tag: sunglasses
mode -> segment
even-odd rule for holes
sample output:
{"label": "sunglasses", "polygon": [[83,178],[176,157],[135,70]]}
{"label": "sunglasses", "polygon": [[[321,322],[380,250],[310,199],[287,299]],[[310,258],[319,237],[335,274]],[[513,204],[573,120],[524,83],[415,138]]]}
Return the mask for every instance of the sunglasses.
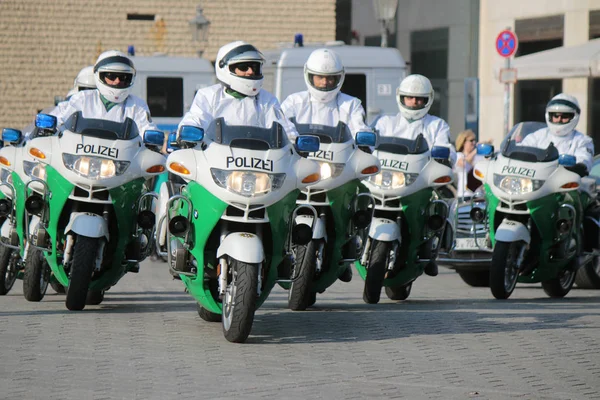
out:
{"label": "sunglasses", "polygon": [[[130,86],[133,77],[132,74],[124,73],[109,72],[101,73],[101,77],[102,81],[110,86],[121,87],[126,87]],[[120,83],[116,84],[110,84],[105,80],[115,81],[118,77]]]}
{"label": "sunglasses", "polygon": [[231,67],[233,70],[237,69],[241,71],[242,72],[246,72],[250,69],[252,69],[255,73],[259,73],[261,65],[257,62],[246,62],[244,63],[240,63],[232,65]]}
{"label": "sunglasses", "polygon": [[567,122],[573,119],[574,117],[574,113],[564,113],[556,112],[552,112],[549,114],[551,119],[559,119],[565,122]]}

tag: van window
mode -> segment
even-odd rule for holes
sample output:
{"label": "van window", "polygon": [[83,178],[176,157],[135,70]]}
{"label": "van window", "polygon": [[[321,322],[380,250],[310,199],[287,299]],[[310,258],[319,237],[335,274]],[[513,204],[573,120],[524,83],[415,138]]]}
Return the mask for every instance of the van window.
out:
{"label": "van window", "polygon": [[147,79],[147,101],[150,111],[152,117],[183,117],[183,78],[149,77]]}
{"label": "van window", "polygon": [[366,74],[346,74],[344,82],[340,91],[346,94],[358,98],[362,103],[362,105],[365,110],[367,109],[367,97],[366,78]]}

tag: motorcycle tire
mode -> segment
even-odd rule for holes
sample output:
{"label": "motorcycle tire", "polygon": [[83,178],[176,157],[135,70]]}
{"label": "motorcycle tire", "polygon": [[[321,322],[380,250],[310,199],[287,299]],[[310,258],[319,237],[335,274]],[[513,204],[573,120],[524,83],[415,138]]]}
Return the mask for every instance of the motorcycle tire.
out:
{"label": "motorcycle tire", "polygon": [[380,301],[381,291],[385,275],[389,250],[388,242],[377,241],[373,241],[372,245],[372,249],[365,279],[363,294],[363,301],[368,304],[376,304]]}
{"label": "motorcycle tire", "polygon": [[28,252],[25,262],[23,281],[23,293],[26,300],[33,302],[38,302],[42,300],[45,295],[50,279],[51,271],[49,266],[45,259],[42,251],[32,247],[28,251]]}
{"label": "motorcycle tire", "polygon": [[514,242],[505,242],[497,241],[493,251],[492,260],[490,268],[489,283],[492,294],[497,299],[508,299],[515,289],[519,273],[520,265],[517,264],[520,248],[526,245],[524,241]]}
{"label": "motorcycle tire", "polygon": [[464,282],[468,285],[474,287],[489,287],[490,283],[490,275],[489,271],[475,271],[461,270],[457,269],[456,271]]}
{"label": "motorcycle tire", "polygon": [[230,342],[241,343],[245,341],[249,335],[252,327],[256,308],[258,277],[258,265],[246,263],[234,259],[230,259],[229,269],[231,278],[227,287],[223,302],[222,327],[225,338]]}
{"label": "motorcycle tire", "polygon": [[600,257],[596,256],[593,261],[582,267],[578,270],[576,275],[575,282],[579,288],[586,289],[600,289]]}
{"label": "motorcycle tire", "polygon": [[66,292],[66,299],[65,303],[68,310],[79,311],[85,308],[88,291],[95,265],[98,246],[98,238],[91,238],[77,235],[75,239],[75,243],[73,247],[73,253],[70,274],[69,285]]}
{"label": "motorcycle tire", "polygon": [[560,272],[558,276],[552,279],[542,282],[542,287],[544,291],[549,297],[554,298],[561,298],[568,294],[574,285],[576,272],[569,268],[568,268]]}
{"label": "motorcycle tire", "polygon": [[105,294],[104,290],[100,290],[100,291],[96,290],[92,291],[93,290],[89,290],[86,296],[86,305],[97,305],[101,304],[104,299],[104,294]]}
{"label": "motorcycle tire", "polygon": [[13,252],[17,252],[18,251],[5,246],[0,245],[0,295],[6,295],[12,288],[17,278],[18,273],[17,266],[17,258],[13,256]]}
{"label": "motorcycle tire", "polygon": [[64,294],[66,293],[66,289],[56,278],[52,276],[50,280],[50,285],[54,291],[58,294]]}
{"label": "motorcycle tire", "polygon": [[203,320],[207,322],[221,322],[222,320],[222,315],[209,311],[203,307],[198,303],[197,304],[197,310],[199,317]]}
{"label": "motorcycle tire", "polygon": [[305,311],[311,304],[311,286],[315,276],[317,252],[319,245],[318,241],[311,240],[306,246],[298,245],[295,247],[296,253],[296,262],[293,275],[294,279],[291,284],[288,294],[288,305],[291,310],[296,311]]}
{"label": "motorcycle tire", "polygon": [[393,287],[385,287],[385,292],[387,296],[390,300],[406,300],[409,296],[411,292],[412,286],[412,282],[403,286]]}

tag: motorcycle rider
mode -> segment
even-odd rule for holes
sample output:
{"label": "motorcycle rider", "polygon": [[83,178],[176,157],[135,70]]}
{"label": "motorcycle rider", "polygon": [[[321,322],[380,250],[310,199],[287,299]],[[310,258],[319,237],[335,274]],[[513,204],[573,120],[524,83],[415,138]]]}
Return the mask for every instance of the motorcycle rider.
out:
{"label": "motorcycle rider", "polygon": [[[315,50],[311,53],[304,66],[304,78],[307,90],[291,94],[283,101],[281,106],[284,113],[290,119],[295,118],[296,122],[304,124],[310,123],[329,126],[336,126],[341,120],[348,126],[353,135],[360,131],[372,131],[364,122],[365,112],[359,99],[340,92],[345,76],[344,67],[338,54],[331,50],[323,48]],[[338,279],[344,282],[350,282],[352,278],[352,269],[350,264]]]}
{"label": "motorcycle rider", "polygon": [[[456,151],[450,141],[450,130],[448,124],[441,118],[428,114],[434,100],[434,91],[430,81],[427,77],[419,74],[412,74],[403,79],[396,91],[396,98],[400,113],[394,116],[383,116],[376,122],[375,129],[382,136],[391,136],[408,139],[416,139],[420,133],[424,135],[430,149],[435,146],[441,146],[450,148],[449,166],[454,165],[456,161]],[[430,262],[423,271],[428,275],[435,276],[439,273],[436,262]]]}
{"label": "motorcycle rider", "polygon": [[353,135],[360,131],[372,131],[364,122],[365,112],[359,99],[340,92],[345,76],[344,68],[340,58],[333,50],[323,48],[313,51],[304,65],[304,78],[307,90],[291,94],[282,102],[281,107],[287,118],[295,118],[297,123],[311,123],[330,126],[336,126],[339,121],[344,122],[350,129]]}
{"label": "motorcycle rider", "polygon": [[96,89],[96,85],[94,73],[93,66],[87,66],[80,70],[74,81],[73,87],[68,93],[65,100],[69,100],[72,95],[81,91],[90,90]]}
{"label": "motorcycle rider", "polygon": [[[528,135],[518,144],[522,146],[534,147],[545,149],[552,143],[557,149],[559,154],[565,154],[575,156],[576,160],[576,166],[567,168],[581,176],[587,176],[593,165],[594,147],[592,138],[575,129],[579,121],[581,111],[578,101],[574,96],[564,93],[560,93],[552,98],[546,106],[545,115],[547,126]],[[597,199],[585,209],[584,236],[588,248],[598,248],[598,224],[588,222],[591,220],[600,222],[600,205]]]}
{"label": "motorcycle rider", "polygon": [[136,123],[141,136],[147,129],[158,129],[152,122],[148,106],[144,100],[130,94],[135,81],[136,71],[132,60],[124,53],[114,50],[109,50],[99,56],[93,68],[95,82],[98,90],[86,90],[76,93],[67,101],[58,104],[56,108],[49,113],[57,117],[57,125],[61,125],[65,120],[75,112],[81,111],[85,118],[103,119],[116,122],[123,122],[126,118],[130,118]]}
{"label": "motorcycle rider", "polygon": [[266,128],[270,128],[273,122],[280,123],[291,140],[295,140],[297,133],[294,125],[285,118],[277,98],[262,88],[264,78],[262,72],[264,58],[261,52],[251,44],[241,41],[235,41],[220,48],[217,54],[215,65],[216,76],[220,83],[198,90],[190,109],[184,116],[179,125],[178,133],[183,125],[191,125],[206,129],[215,118],[224,117],[226,123],[232,125],[246,125]]}

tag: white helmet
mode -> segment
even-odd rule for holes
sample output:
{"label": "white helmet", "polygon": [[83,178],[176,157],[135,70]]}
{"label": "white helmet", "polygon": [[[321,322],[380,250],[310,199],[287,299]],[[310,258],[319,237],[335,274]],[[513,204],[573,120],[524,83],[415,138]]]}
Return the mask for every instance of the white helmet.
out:
{"label": "white helmet", "polygon": [[[401,115],[410,122],[418,120],[424,117],[428,112],[434,100],[434,91],[429,79],[422,75],[416,74],[412,74],[403,79],[396,91],[396,98]],[[421,97],[426,99],[425,104],[421,106],[411,107],[404,105],[404,96],[409,97]]]}
{"label": "white helmet", "polygon": [[[553,97],[549,102],[546,107],[545,117],[547,125],[551,133],[558,136],[565,136],[574,131],[578,123],[580,116],[580,108],[577,99],[573,96],[562,93]],[[572,117],[566,122],[561,119],[557,122],[553,122],[551,116],[553,113],[567,114]]]}
{"label": "white helmet", "polygon": [[[344,81],[345,73],[343,65],[339,57],[334,51],[327,49],[317,49],[311,53],[304,67],[304,78],[310,95],[321,102],[328,102],[332,100],[336,97],[340,90]],[[328,78],[324,85],[317,87],[314,83],[314,76],[324,76]]]}
{"label": "white helmet", "polygon": [[79,72],[74,81],[73,90],[76,92],[92,89],[96,89],[96,84],[93,66],[85,67]]}
{"label": "white helmet", "polygon": [[[246,96],[256,96],[262,88],[263,82],[262,66],[264,62],[264,58],[261,52],[252,45],[242,41],[236,41],[223,46],[219,49],[215,64],[216,77],[220,81],[227,87]],[[255,75],[249,76],[238,76],[235,72],[236,66],[246,72],[251,67]]]}
{"label": "white helmet", "polygon": [[[127,55],[119,51],[111,50],[105,52],[100,55],[94,66],[94,72],[96,85],[101,95],[109,101],[116,103],[121,103],[127,98],[131,91],[135,80],[136,72],[133,62]],[[118,83],[114,84],[109,84],[106,79],[113,81],[119,79]]]}

